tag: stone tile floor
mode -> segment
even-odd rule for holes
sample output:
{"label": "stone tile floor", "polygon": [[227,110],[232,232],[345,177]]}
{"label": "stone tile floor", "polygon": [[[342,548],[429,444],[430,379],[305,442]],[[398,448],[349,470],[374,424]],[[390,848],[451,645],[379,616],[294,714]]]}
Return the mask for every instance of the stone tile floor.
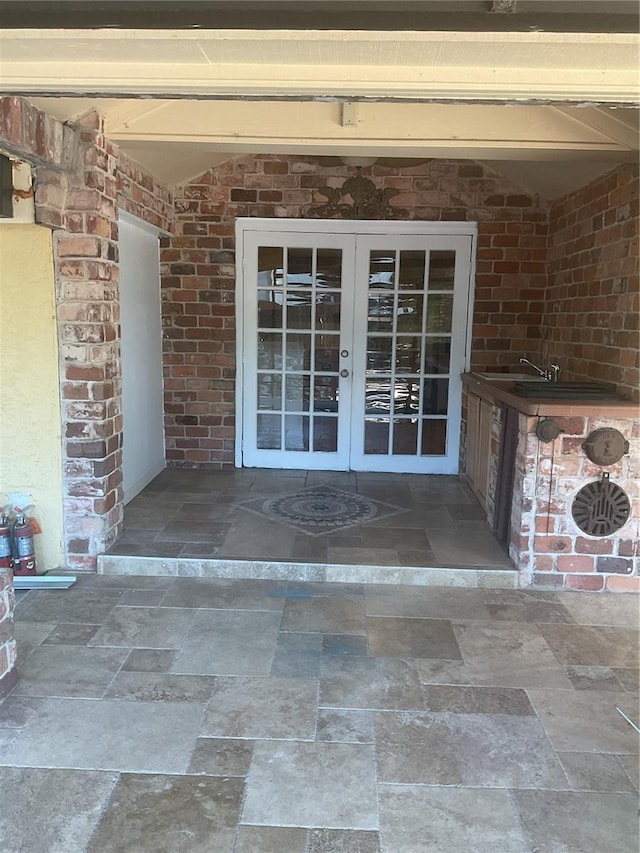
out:
{"label": "stone tile floor", "polygon": [[[490,531],[483,512],[469,488],[460,477],[370,473],[242,469],[208,472],[199,470],[167,469],[125,507],[125,532],[109,553],[118,556],[142,556],[166,558],[265,560],[358,565],[513,569],[513,565]],[[267,499],[326,484],[350,494],[364,496],[381,504],[379,514],[369,521],[326,534],[310,536],[298,529],[259,514],[260,498]]]}
{"label": "stone tile floor", "polygon": [[20,681],[0,706],[0,782],[5,793],[0,814],[3,853],[180,853],[188,851],[207,853],[537,853],[637,853],[638,736],[615,708],[638,720],[638,597],[581,593],[152,577],[82,575],[71,589],[22,593],[17,606]]}

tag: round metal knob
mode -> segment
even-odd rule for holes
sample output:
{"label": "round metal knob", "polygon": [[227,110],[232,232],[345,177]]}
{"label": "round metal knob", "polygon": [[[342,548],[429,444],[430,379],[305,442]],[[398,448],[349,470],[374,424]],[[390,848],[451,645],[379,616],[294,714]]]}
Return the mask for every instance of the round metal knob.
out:
{"label": "round metal knob", "polygon": [[349,371],[346,369],[344,369],[340,371],[340,376],[344,378],[348,377],[349,375]]}

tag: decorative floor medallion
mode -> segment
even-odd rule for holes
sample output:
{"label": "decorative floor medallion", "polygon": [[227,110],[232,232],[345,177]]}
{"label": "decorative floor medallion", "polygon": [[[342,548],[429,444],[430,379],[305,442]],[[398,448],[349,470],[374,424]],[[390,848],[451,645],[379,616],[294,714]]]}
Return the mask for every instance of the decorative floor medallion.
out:
{"label": "decorative floor medallion", "polygon": [[260,498],[247,501],[241,504],[242,508],[271,520],[283,523],[311,536],[317,536],[351,527],[404,512],[403,508],[332,487],[320,485],[290,494],[279,495],[268,499]]}

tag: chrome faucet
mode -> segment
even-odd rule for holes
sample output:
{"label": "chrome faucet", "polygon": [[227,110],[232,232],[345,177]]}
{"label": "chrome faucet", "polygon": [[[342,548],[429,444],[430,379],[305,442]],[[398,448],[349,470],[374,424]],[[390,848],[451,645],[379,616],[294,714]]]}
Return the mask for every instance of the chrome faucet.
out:
{"label": "chrome faucet", "polygon": [[533,368],[539,376],[543,378],[546,381],[552,381],[556,382],[558,379],[558,375],[560,370],[560,366],[556,364],[551,364],[549,368],[545,369],[539,367],[526,358],[522,357],[518,360],[520,364],[526,364]]}

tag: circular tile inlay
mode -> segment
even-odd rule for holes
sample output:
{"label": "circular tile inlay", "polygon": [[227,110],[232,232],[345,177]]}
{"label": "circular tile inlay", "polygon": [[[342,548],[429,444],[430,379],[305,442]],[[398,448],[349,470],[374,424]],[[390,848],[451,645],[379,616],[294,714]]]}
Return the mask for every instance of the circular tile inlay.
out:
{"label": "circular tile inlay", "polygon": [[374,502],[362,496],[335,491],[329,488],[319,488],[292,495],[280,496],[266,500],[262,506],[262,511],[268,516],[299,525],[315,528],[324,528],[329,529],[369,521],[377,515],[377,509]]}

